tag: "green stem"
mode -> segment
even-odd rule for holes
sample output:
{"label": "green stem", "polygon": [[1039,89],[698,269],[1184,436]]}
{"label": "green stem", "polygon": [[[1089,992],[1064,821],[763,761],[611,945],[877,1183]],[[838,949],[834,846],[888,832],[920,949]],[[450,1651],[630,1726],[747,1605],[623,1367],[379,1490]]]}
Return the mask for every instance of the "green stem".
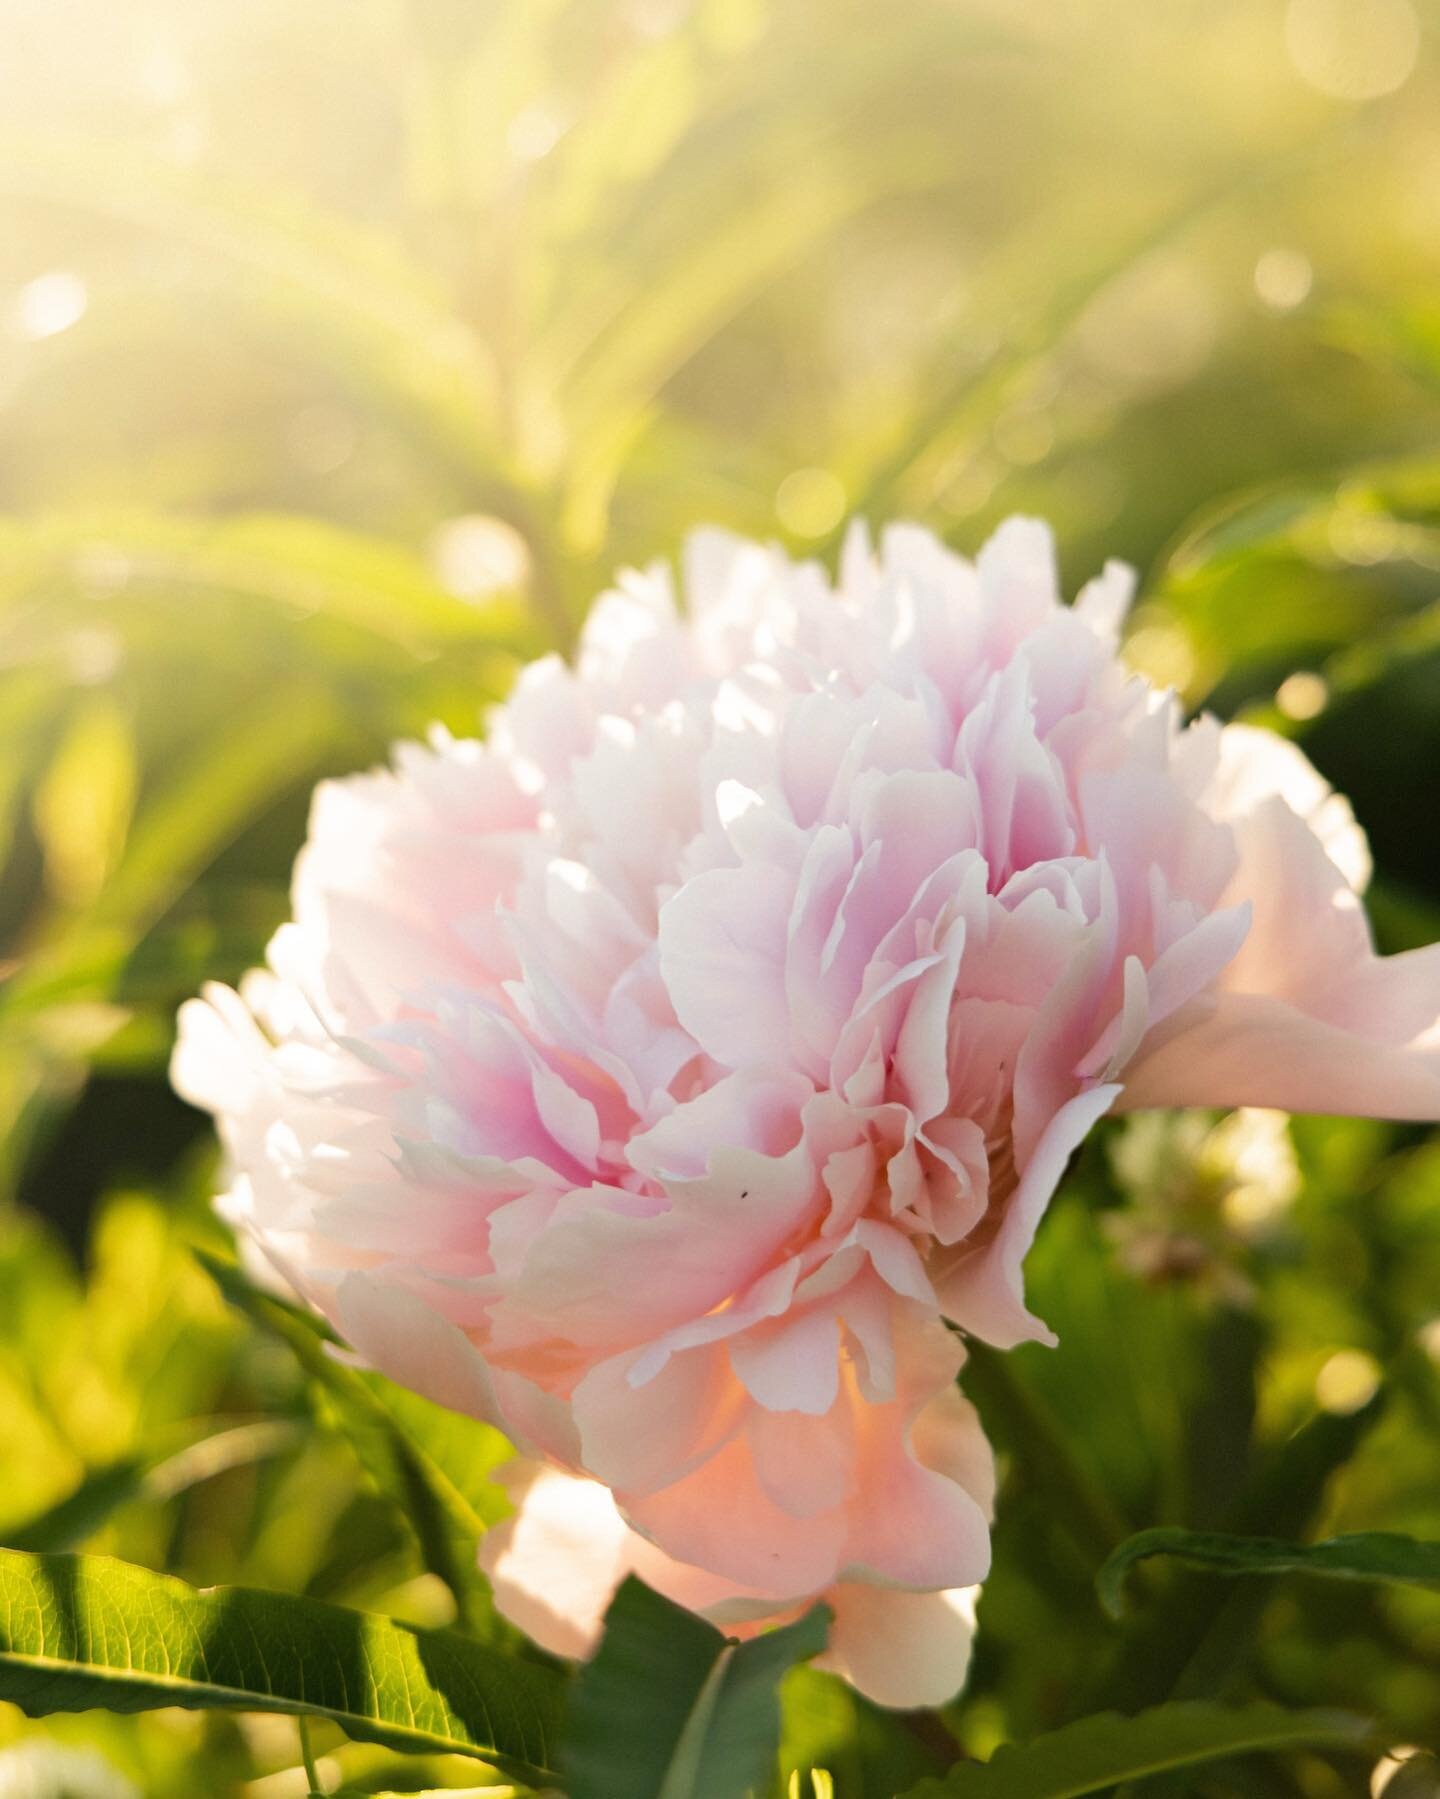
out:
{"label": "green stem", "polygon": [[309,1719],[301,1714],[297,1719],[297,1723],[302,1764],[305,1772],[309,1789],[309,1799],[324,1799],[324,1792],[321,1785],[314,1757],[309,1728]]}

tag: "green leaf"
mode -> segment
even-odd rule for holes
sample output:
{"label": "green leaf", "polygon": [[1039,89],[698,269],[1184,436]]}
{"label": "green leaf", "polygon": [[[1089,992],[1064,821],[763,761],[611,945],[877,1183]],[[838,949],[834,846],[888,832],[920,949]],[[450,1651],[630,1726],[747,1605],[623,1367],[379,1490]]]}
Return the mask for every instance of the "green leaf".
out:
{"label": "green leaf", "polygon": [[1290,1572],[1305,1572],[1346,1579],[1377,1580],[1424,1586],[1440,1586],[1440,1543],[1425,1542],[1397,1533],[1355,1533],[1308,1545],[1261,1537],[1243,1537],[1163,1527],[1142,1531],[1124,1542],[1110,1556],[1097,1576],[1097,1586],[1106,1611],[1118,1618],[1122,1612],[1125,1574],[1139,1561],[1156,1556],[1172,1556],[1224,1574],[1272,1575]]}
{"label": "green leaf", "polygon": [[6,1020],[51,1009],[59,998],[98,996],[106,990],[141,936],[241,827],[313,768],[341,725],[331,704],[292,689],[283,691],[211,739],[139,810],[117,869],[94,905],[71,921],[62,921],[5,989],[1,1004]]}
{"label": "green leaf", "polygon": [[904,1799],[1073,1799],[1107,1790],[1121,1782],[1192,1766],[1224,1756],[1307,1747],[1364,1751],[1375,1744],[1374,1727],[1366,1720],[1338,1711],[1289,1712],[1265,1703],[1237,1709],[1205,1703],[1185,1702],[1161,1705],[1132,1717],[1109,1713],[1088,1717],[1024,1745],[1003,1745],[989,1762],[960,1764],[940,1779],[927,1779],[904,1795]]}
{"label": "green leaf", "polygon": [[[1156,1607],[1132,1632],[1114,1666],[1102,1675],[1095,1696],[1103,1706],[1119,1705],[1129,1710],[1170,1696],[1199,1698],[1231,1676],[1254,1642],[1257,1619],[1267,1593],[1262,1586],[1234,1590],[1193,1575],[1182,1575],[1169,1593],[1165,1607]],[[1236,1535],[1303,1534],[1322,1505],[1330,1479],[1354,1455],[1388,1403],[1384,1385],[1364,1406],[1348,1414],[1320,1412],[1271,1452],[1254,1474],[1225,1521]]]}
{"label": "green leaf", "polygon": [[231,277],[219,291],[242,317],[267,316],[286,329],[308,359],[320,358],[368,400],[418,430],[466,476],[495,467],[496,374],[491,356],[434,273],[410,259],[395,238],[310,204],[298,192],[243,186],[111,143],[9,130],[0,135],[0,196],[138,231],[194,252],[199,266]]}
{"label": "green leaf", "polygon": [[138,1498],[144,1490],[146,1467],[141,1458],[129,1456],[90,1472],[70,1493],[42,1513],[4,1531],[5,1547],[32,1552],[55,1552],[73,1548],[94,1534],[114,1511]]}
{"label": "green leaf", "polygon": [[117,1509],[143,1499],[159,1504],[220,1473],[282,1452],[296,1444],[298,1427],[286,1420],[268,1420],[237,1426],[197,1440],[173,1454],[147,1458],[132,1455],[91,1471],[67,1496],[37,1516],[4,1531],[4,1547],[32,1552],[57,1552],[77,1548],[100,1529]]}
{"label": "green leaf", "polygon": [[78,907],[91,903],[101,891],[122,850],[134,805],[137,775],[133,728],[109,695],[99,695],[78,706],[60,746],[33,798],[35,828],[45,853],[47,884],[55,898],[65,906]]}
{"label": "green leaf", "polygon": [[565,1758],[571,1799],[738,1799],[771,1777],[780,1738],[778,1684],[789,1667],[818,1653],[824,1646],[830,1613],[817,1605],[796,1622],[739,1645],[694,1614],[655,1593],[632,1575],[622,1584],[610,1606],[601,1647],[576,1682],[568,1722]]}
{"label": "green leaf", "polygon": [[308,1375],[321,1419],[345,1436],[369,1478],[415,1535],[425,1566],[452,1590],[461,1619],[471,1630],[497,1636],[502,1630],[474,1556],[478,1538],[507,1510],[502,1490],[490,1479],[496,1466],[514,1453],[510,1443],[495,1428],[448,1411],[378,1376],[351,1368],[333,1354],[334,1338],[317,1317],[251,1286],[237,1266],[198,1250],[197,1257],[229,1300],[249,1318],[288,1346]]}
{"label": "green leaf", "polygon": [[357,1739],[412,1753],[453,1753],[484,1759],[530,1781],[549,1779],[565,1682],[552,1670],[511,1660],[454,1632],[428,1630],[294,1596],[237,1588],[194,1589],[181,1581],[104,1557],[36,1556],[0,1550],[0,1696],[33,1717],[96,1708],[128,1713],[176,1705],[188,1709],[234,1708],[326,1717]]}
{"label": "green leaf", "polygon": [[[1408,662],[1433,653],[1440,630],[1434,607],[1418,609],[1430,593],[1424,579],[1440,548],[1440,474],[1432,457],[1414,456],[1368,461],[1335,472],[1321,483],[1268,482],[1202,510],[1164,559],[1156,595],[1186,634],[1200,667],[1189,697],[1196,698],[1223,676],[1292,664],[1302,651],[1323,674],[1333,696],[1363,689]],[[1252,605],[1257,583],[1265,586],[1267,606]],[[1421,576],[1412,583],[1403,578],[1407,565]]]}
{"label": "green leaf", "polygon": [[522,616],[503,594],[479,604],[455,597],[439,584],[420,555],[391,539],[296,514],[259,512],[219,519],[169,516],[144,510],[60,511],[36,517],[0,518],[0,602],[12,606],[18,596],[53,595],[58,584],[79,589],[93,611],[95,568],[111,566],[124,578],[120,590],[129,600],[139,591],[174,595],[183,606],[193,607],[200,596],[239,595],[292,620],[320,614],[369,634],[386,647],[428,653],[456,644],[515,640]]}
{"label": "green leaf", "polygon": [[[936,1725],[936,1740],[920,1741],[910,1716],[874,1705],[837,1676],[803,1663],[786,1674],[781,1690],[782,1729],[779,1753],[780,1793],[787,1795],[791,1775],[798,1780],[801,1799],[812,1799],[812,1775],[818,1770],[831,1776],[840,1799],[892,1799],[897,1790],[948,1766],[954,1756],[953,1738],[946,1751],[939,1746],[949,1736],[943,1725]],[[813,1799],[824,1799],[817,1788]]]}

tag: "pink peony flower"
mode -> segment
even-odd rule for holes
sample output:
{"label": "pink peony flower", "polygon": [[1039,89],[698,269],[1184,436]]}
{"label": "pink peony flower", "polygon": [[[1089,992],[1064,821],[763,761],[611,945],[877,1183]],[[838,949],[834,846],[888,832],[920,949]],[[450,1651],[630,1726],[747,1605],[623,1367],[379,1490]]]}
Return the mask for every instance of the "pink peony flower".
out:
{"label": "pink peony flower", "polygon": [[1440,948],[1377,960],[1359,900],[1366,849],[1348,809],[1291,745],[1251,729],[1182,721],[1175,698],[1126,673],[1115,650],[1131,579],[1117,564],[1064,607],[1045,528],[1013,519],[968,563],[913,526],[850,538],[835,588],[820,569],[709,531],[690,540],[682,615],[663,569],[628,576],[594,608],[573,670],[552,656],[527,669],[484,741],[401,746],[392,771],[321,786],[270,968],[185,1007],[174,1068],[180,1092],[216,1113],[234,1178],[223,1208],[362,1356],[430,1398],[501,1425],[529,1459],[514,1474],[519,1511],[483,1548],[502,1609],[549,1648],[585,1654],[616,1581],[630,1568],[728,1628],[753,1629],[824,1594],[838,1614],[829,1661],[882,1703],[943,1701],[964,1677],[972,1590],[986,1573],[992,1467],[975,1415],[955,1389],[962,1331],[1002,1346],[1049,1334],[1024,1304],[1020,1265],[1069,1155],[1109,1108],[1203,1103],[1440,1117]]}

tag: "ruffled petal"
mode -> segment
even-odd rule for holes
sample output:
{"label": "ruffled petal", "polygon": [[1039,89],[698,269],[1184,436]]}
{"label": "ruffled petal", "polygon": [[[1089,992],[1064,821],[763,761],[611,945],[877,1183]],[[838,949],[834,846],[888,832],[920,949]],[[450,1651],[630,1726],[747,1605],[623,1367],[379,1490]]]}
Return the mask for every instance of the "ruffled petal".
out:
{"label": "ruffled petal", "polygon": [[1440,1118],[1440,944],[1389,958],[1376,956],[1362,908],[1339,864],[1310,826],[1282,800],[1269,796],[1235,827],[1243,858],[1231,895],[1247,898],[1255,910],[1250,936],[1220,978],[1219,992],[1194,1000],[1145,1042],[1125,1073],[1124,1109],[1165,1105],[1266,1106],[1298,1111],[1428,1120]]}

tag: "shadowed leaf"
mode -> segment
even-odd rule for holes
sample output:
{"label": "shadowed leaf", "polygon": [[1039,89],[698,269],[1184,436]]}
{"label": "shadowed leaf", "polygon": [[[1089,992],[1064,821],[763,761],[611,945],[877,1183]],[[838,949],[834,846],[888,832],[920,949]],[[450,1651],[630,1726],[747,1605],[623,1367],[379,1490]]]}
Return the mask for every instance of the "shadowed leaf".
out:
{"label": "shadowed leaf", "polygon": [[739,1645],[692,1613],[657,1594],[633,1576],[624,1581],[610,1607],[601,1646],[576,1683],[568,1723],[565,1760],[571,1799],[738,1799],[770,1777],[780,1740],[778,1682],[789,1667],[820,1652],[824,1645],[830,1614],[818,1605],[794,1623]]}
{"label": "shadowed leaf", "polygon": [[1091,1716],[1026,1744],[1003,1746],[988,1763],[961,1764],[939,1779],[924,1780],[903,1799],[1072,1799],[1109,1790],[1118,1783],[1244,1753],[1318,1747],[1362,1752],[1375,1742],[1374,1728],[1366,1721],[1338,1711],[1288,1712],[1265,1703],[1236,1709],[1190,1702],[1161,1705],[1130,1718],[1112,1713]]}
{"label": "shadowed leaf", "polygon": [[1272,1575],[1297,1571],[1347,1579],[1388,1581],[1421,1586],[1440,1586],[1440,1545],[1392,1533],[1356,1533],[1309,1545],[1268,1538],[1234,1536],[1158,1527],[1138,1533],[1117,1548],[1097,1574],[1097,1587],[1106,1610],[1114,1617],[1122,1615],[1125,1574],[1138,1562],[1156,1556],[1173,1557],[1227,1575]]}

